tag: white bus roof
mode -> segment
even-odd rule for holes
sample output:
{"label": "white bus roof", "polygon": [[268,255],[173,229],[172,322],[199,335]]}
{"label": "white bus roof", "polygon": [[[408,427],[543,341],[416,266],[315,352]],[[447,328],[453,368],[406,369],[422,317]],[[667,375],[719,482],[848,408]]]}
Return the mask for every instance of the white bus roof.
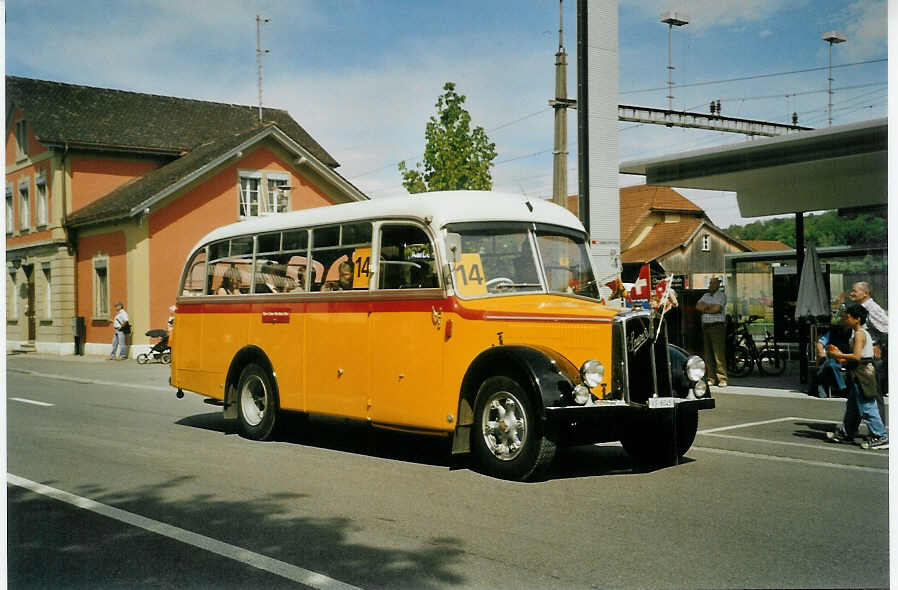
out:
{"label": "white bus roof", "polygon": [[207,243],[235,236],[277,231],[289,229],[350,222],[358,220],[384,218],[410,218],[424,221],[430,217],[433,228],[441,228],[449,223],[466,222],[522,221],[545,223],[585,231],[579,219],[569,211],[549,201],[507,193],[465,190],[424,193],[401,197],[376,199],[321,207],[252,218],[215,229],[200,240],[194,249]]}

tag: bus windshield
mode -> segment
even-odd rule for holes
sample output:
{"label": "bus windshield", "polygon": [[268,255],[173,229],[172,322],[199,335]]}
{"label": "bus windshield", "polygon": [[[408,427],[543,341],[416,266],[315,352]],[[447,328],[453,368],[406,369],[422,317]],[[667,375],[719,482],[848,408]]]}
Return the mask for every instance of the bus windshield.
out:
{"label": "bus windshield", "polygon": [[449,225],[446,230],[460,237],[460,252],[456,252],[453,279],[456,290],[463,298],[502,294],[542,292],[573,294],[598,299],[598,290],[586,247],[585,236],[574,231],[548,226],[520,223],[468,223]]}

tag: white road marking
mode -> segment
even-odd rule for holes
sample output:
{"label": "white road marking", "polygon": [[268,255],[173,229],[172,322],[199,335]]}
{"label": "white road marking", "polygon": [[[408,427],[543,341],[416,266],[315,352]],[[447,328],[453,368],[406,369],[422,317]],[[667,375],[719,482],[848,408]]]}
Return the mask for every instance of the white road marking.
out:
{"label": "white road marking", "polygon": [[11,397],[10,400],[16,401],[24,403],[47,407],[51,407],[55,405],[55,404],[37,401],[24,398],[15,397]]}
{"label": "white road marking", "polygon": [[697,431],[697,434],[709,434],[717,432],[770,424],[779,422],[799,420],[808,422],[823,423],[837,424],[838,421],[812,419],[808,418],[792,417],[781,418],[747,423]]}
{"label": "white road marking", "polygon": [[325,590],[361,590],[356,587],[339,581],[324,575],[196,533],[138,515],[54,488],[8,473],[7,475],[9,483],[75,506],[205,550],[314,588]]}
{"label": "white road marking", "polygon": [[[791,458],[729,450],[701,447],[692,447],[693,450],[717,454],[730,455],[759,459],[823,467],[884,474],[889,474],[888,468],[879,468],[840,464]],[[871,454],[876,451],[870,451]]]}
{"label": "white road marking", "polygon": [[[778,445],[809,448],[817,450],[824,448],[831,451],[854,454],[871,455],[871,451],[854,448],[846,448],[846,445],[835,443],[827,443],[827,446],[823,447],[819,444],[800,443],[784,441],[778,441],[748,437],[734,435],[718,434],[706,434],[706,436],[724,438],[743,441],[763,443]],[[887,457],[887,454],[882,454],[881,457]]]}

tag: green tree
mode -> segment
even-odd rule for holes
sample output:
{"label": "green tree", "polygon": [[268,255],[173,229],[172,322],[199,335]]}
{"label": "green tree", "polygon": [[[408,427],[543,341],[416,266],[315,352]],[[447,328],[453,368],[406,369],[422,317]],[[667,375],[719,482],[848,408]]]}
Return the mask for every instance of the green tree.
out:
{"label": "green tree", "polygon": [[447,82],[443,88],[445,92],[436,102],[437,114],[430,117],[425,130],[425,152],[423,162],[416,163],[415,169],[408,169],[405,161],[400,162],[398,167],[403,179],[403,184],[410,193],[441,190],[488,190],[492,188],[490,169],[496,156],[495,144],[490,142],[482,127],[478,126],[472,129],[470,115],[463,107],[466,97],[457,93],[453,82]]}
{"label": "green tree", "polygon": [[[881,246],[887,244],[887,222],[884,217],[865,213],[852,217],[841,217],[835,210],[816,215],[805,216],[805,236],[807,242],[817,247],[838,246]],[[755,222],[742,226],[734,225],[724,230],[737,239],[748,240],[778,240],[792,247],[795,247],[795,217],[787,217]]]}

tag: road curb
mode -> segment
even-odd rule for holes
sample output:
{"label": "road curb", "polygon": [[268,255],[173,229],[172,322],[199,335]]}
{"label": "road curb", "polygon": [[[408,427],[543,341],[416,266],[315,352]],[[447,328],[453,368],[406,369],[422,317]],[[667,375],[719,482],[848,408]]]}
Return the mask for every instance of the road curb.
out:
{"label": "road curb", "polygon": [[90,379],[65,375],[52,374],[23,369],[7,367],[7,373],[17,373],[46,378],[66,381],[84,384],[92,384],[108,386],[123,387],[169,392],[173,392],[175,388],[168,386],[147,385]]}

